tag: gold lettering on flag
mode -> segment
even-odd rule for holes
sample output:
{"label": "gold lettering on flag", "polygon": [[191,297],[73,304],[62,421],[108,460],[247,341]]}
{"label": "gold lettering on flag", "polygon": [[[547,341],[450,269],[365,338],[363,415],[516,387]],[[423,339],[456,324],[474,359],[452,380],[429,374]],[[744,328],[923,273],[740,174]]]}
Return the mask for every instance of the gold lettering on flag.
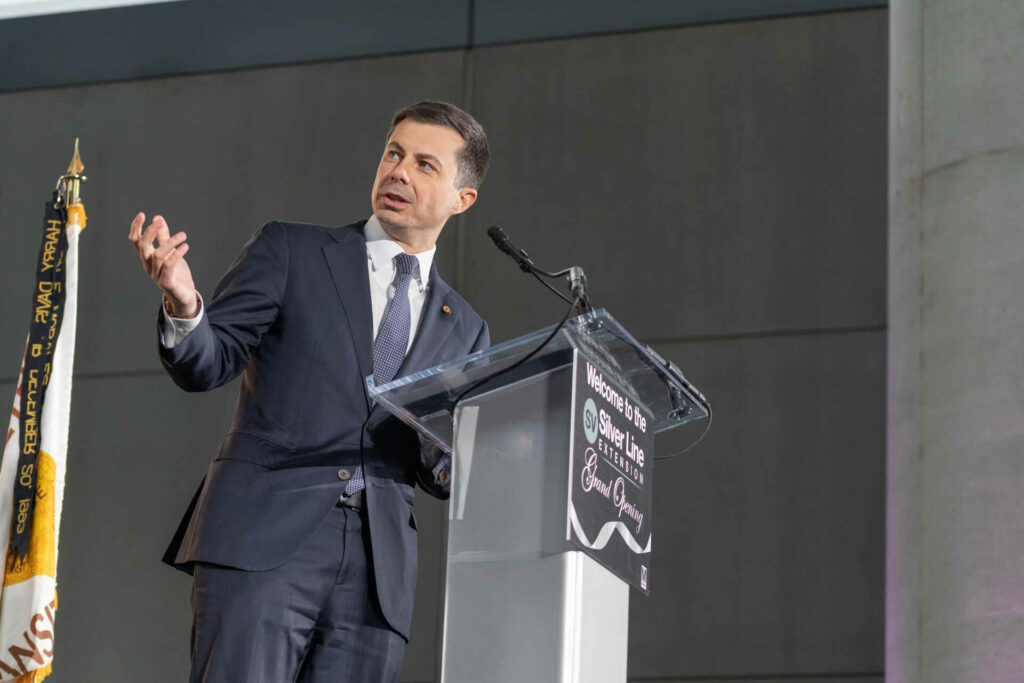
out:
{"label": "gold lettering on flag", "polygon": [[36,575],[45,575],[55,578],[56,568],[55,554],[56,546],[54,535],[55,527],[55,511],[54,498],[56,475],[56,462],[47,452],[41,451],[39,455],[35,494],[35,504],[34,519],[30,534],[28,554],[23,561],[14,560],[8,567],[4,577],[4,587],[22,582]]}

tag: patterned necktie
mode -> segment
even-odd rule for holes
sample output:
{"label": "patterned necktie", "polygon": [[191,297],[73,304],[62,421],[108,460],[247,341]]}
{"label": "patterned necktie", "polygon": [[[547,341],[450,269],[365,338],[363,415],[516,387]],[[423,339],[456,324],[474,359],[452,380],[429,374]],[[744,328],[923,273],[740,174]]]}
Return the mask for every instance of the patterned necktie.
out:
{"label": "patterned necktie", "polygon": [[[389,308],[381,324],[373,346],[373,365],[374,383],[379,386],[393,380],[404,360],[411,332],[411,313],[408,290],[418,263],[417,257],[402,252],[393,259],[396,267],[395,290]],[[355,469],[345,489],[345,495],[350,496],[365,488],[362,467]]]}

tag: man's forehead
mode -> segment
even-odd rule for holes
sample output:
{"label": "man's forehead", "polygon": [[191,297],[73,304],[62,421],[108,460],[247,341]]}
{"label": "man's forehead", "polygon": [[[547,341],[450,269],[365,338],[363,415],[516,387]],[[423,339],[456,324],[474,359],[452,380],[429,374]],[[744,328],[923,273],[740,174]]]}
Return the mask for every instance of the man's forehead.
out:
{"label": "man's forehead", "polygon": [[392,132],[388,139],[388,144],[395,143],[408,153],[415,154],[430,154],[440,157],[449,157],[453,158],[464,144],[462,137],[458,132],[445,126],[406,119],[398,124]]}

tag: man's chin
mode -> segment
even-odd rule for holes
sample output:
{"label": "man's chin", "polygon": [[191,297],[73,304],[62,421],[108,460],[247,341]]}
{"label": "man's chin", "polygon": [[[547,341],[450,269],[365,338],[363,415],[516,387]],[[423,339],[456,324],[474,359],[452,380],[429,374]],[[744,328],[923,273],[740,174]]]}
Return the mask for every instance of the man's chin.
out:
{"label": "man's chin", "polygon": [[390,205],[386,202],[378,202],[375,208],[375,213],[380,221],[386,219],[393,223],[399,224],[407,222],[408,206],[394,206]]}
{"label": "man's chin", "polygon": [[401,212],[377,207],[374,212],[378,222],[390,232],[403,229],[405,228],[407,222]]}

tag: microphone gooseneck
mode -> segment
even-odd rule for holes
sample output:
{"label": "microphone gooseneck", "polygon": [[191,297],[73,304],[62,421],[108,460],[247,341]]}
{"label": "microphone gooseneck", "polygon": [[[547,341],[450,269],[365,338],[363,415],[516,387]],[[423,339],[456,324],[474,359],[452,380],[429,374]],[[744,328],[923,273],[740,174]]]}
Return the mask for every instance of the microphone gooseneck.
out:
{"label": "microphone gooseneck", "polygon": [[[594,310],[586,293],[587,280],[582,268],[575,266],[556,272],[549,272],[537,267],[527,253],[514,245],[504,230],[497,226],[492,226],[486,231],[498,249],[505,253],[515,260],[521,270],[531,275],[565,301],[573,304],[581,315]],[[564,278],[568,281],[572,299],[564,296],[541,278],[543,276],[552,279]]]}

